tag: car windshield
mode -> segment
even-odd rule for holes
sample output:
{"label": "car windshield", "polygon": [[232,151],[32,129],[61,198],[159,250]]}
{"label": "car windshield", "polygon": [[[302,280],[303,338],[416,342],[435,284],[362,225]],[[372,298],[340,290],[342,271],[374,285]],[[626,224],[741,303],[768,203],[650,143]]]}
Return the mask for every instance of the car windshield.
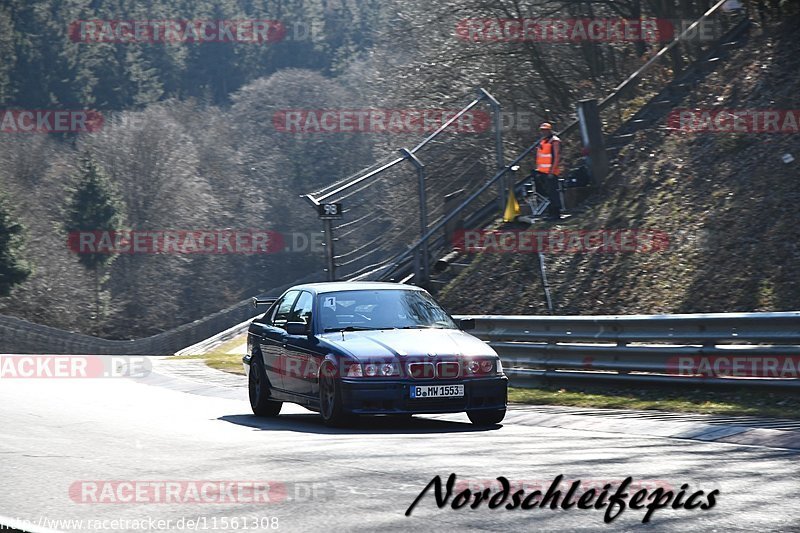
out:
{"label": "car windshield", "polygon": [[342,291],[321,294],[319,302],[321,330],[325,332],[348,330],[403,329],[431,328],[456,329],[456,325],[444,310],[426,293],[421,291],[385,289],[386,290],[364,290]]}

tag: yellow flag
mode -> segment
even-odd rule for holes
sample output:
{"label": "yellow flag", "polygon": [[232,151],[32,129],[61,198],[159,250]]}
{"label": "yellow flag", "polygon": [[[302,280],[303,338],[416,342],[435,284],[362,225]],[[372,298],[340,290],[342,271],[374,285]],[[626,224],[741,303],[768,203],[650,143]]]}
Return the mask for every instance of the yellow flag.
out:
{"label": "yellow flag", "polygon": [[503,218],[504,222],[513,222],[520,213],[520,206],[515,196],[514,192],[513,187],[509,189],[509,194]]}

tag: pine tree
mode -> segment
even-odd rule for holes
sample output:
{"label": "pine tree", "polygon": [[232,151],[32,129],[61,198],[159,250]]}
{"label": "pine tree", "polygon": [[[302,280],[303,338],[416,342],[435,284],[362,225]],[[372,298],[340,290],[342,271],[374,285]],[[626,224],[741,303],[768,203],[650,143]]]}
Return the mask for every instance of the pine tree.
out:
{"label": "pine tree", "polygon": [[[112,183],[98,163],[89,152],[84,152],[80,157],[77,183],[69,200],[67,216],[64,226],[69,234],[82,231],[120,231],[124,218],[124,207],[118,196]],[[79,262],[93,274],[95,298],[95,319],[100,320],[102,313],[101,297],[103,284],[107,278],[107,270],[116,257],[114,253],[102,252],[104,253],[79,253]]]}
{"label": "pine tree", "polygon": [[31,272],[27,262],[20,258],[20,253],[23,242],[23,227],[15,221],[6,205],[4,198],[0,197],[0,296],[9,296],[12,287],[26,280]]}

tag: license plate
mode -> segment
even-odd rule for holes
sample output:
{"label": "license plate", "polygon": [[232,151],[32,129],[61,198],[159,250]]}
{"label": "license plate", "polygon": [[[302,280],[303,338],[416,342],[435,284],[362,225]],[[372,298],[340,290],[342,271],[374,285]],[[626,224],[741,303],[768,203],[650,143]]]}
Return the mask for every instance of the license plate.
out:
{"label": "license plate", "polygon": [[422,398],[462,397],[464,396],[464,385],[430,385],[426,386],[410,386],[410,397],[415,399]]}

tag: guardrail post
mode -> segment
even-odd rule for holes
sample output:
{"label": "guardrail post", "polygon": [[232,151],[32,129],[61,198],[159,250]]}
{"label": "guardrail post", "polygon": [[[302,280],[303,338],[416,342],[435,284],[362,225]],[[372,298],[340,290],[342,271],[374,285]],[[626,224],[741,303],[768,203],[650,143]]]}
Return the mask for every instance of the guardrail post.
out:
{"label": "guardrail post", "polygon": [[327,219],[323,221],[325,237],[325,244],[324,242],[327,266],[326,268],[328,281],[336,281],[334,253],[334,239],[332,221],[333,220]]}
{"label": "guardrail post", "polygon": [[[617,325],[613,326],[616,335],[617,333],[616,345],[620,352],[624,353],[626,347],[627,347],[628,342],[618,337],[624,332],[624,327]],[[627,369],[620,369],[616,372],[622,375],[626,375],[630,373]]]}
{"label": "guardrail post", "polygon": [[[499,102],[489,93],[482,87],[479,91],[479,95],[487,99],[492,109],[495,135],[495,153],[498,170],[502,170],[505,165],[502,132],[503,127],[502,108]],[[498,181],[498,203],[500,214],[504,213],[506,197],[509,184],[507,182],[509,177],[505,176]]]}
{"label": "guardrail post", "polygon": [[418,285],[422,285],[427,282],[429,275],[429,268],[428,245],[425,236],[428,230],[427,209],[426,182],[425,166],[413,153],[405,148],[403,148],[399,151],[414,165],[417,170],[418,178],[418,186],[420,217],[420,231],[421,241],[417,250],[420,255],[420,279],[416,280]]}
{"label": "guardrail post", "polygon": [[599,113],[598,103],[596,99],[580,100],[577,107],[581,135],[584,148],[588,150],[588,163],[593,185],[598,186],[602,184],[609,171],[608,157],[606,152],[602,128],[602,124]]}

